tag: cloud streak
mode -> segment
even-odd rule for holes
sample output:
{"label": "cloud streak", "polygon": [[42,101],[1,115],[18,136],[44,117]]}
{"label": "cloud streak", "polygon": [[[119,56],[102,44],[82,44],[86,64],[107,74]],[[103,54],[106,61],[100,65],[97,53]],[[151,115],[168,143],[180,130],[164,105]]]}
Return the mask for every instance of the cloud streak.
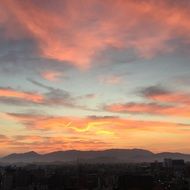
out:
{"label": "cloud streak", "polygon": [[[86,138],[69,137],[57,136],[56,137],[45,135],[47,136],[37,135],[17,135],[9,137],[4,135],[0,135],[0,145],[4,147],[4,150],[0,150],[5,154],[11,153],[11,150],[13,153],[16,149],[17,152],[21,152],[29,150],[33,150],[42,153],[47,153],[55,151],[75,149],[86,150],[91,150],[97,148],[98,145],[99,149],[103,149],[107,146],[111,146],[109,144],[102,141],[96,139],[90,140]],[[5,150],[5,146],[8,150],[8,152],[6,151]]]}
{"label": "cloud streak", "polygon": [[19,91],[9,88],[0,88],[0,97],[2,101],[2,98],[10,98],[27,101],[28,102],[38,103],[42,103],[44,101],[44,97],[38,93],[29,92]]}
{"label": "cloud streak", "polygon": [[83,96],[74,96],[69,92],[65,90],[48,86],[34,80],[29,79],[30,82],[48,91],[43,93],[26,91],[17,90],[12,88],[8,88],[0,87],[0,103],[12,105],[23,106],[29,105],[28,106],[32,105],[51,106],[63,106],[73,108],[87,110],[91,110],[85,106],[79,104],[78,101],[81,99],[90,99],[95,97],[95,95],[93,94],[87,94]]}
{"label": "cloud streak", "polygon": [[180,92],[175,91],[177,92],[167,90],[162,87],[156,86],[153,86],[146,88],[143,90],[142,89],[142,94],[147,98],[156,101],[166,103],[172,103],[186,105],[186,106],[190,105],[190,93]]}
{"label": "cloud streak", "polygon": [[119,103],[117,104],[112,104],[104,106],[104,110],[111,112],[121,113],[136,114],[144,114],[155,115],[168,116],[185,117],[190,118],[190,108],[185,106],[177,106],[165,105],[157,103]]}
{"label": "cloud streak", "polygon": [[173,91],[166,90],[166,89],[160,86],[151,86],[140,90],[140,95],[144,98],[145,98],[144,102],[134,102],[120,103],[116,103],[110,104],[103,106],[103,110],[111,112],[121,113],[134,114],[144,114],[155,115],[168,116],[172,116],[190,118],[190,95],[189,93]]}
{"label": "cloud streak", "polygon": [[49,81],[58,81],[62,74],[60,72],[52,71],[45,71],[41,73],[42,78],[43,78]]}
{"label": "cloud streak", "polygon": [[[189,148],[184,146],[184,145],[189,143],[189,138],[190,132],[188,123],[187,125],[182,124],[166,122],[136,120],[120,118],[112,116],[98,117],[100,116],[80,117],[51,116],[43,115],[35,115],[25,114],[9,113],[8,115],[17,122],[21,123],[26,129],[33,133],[43,134],[42,138],[30,135],[29,137],[17,137],[12,145],[14,147],[22,150],[28,148],[41,151],[42,152],[53,150],[68,149],[72,149],[73,146],[78,149],[87,150],[92,148],[96,149],[112,148],[116,147],[125,148],[135,147],[148,148],[155,151],[159,151],[163,149],[163,147],[168,150],[177,149],[189,151]],[[7,142],[8,144],[12,143],[3,137],[3,143]],[[165,143],[154,143],[159,141]],[[175,146],[177,142],[179,146]]]}

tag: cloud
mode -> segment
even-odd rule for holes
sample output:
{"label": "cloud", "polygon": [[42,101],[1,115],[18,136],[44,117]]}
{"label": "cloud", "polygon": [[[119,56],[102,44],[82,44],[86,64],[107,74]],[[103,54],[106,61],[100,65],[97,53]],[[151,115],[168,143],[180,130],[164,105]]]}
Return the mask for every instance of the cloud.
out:
{"label": "cloud", "polygon": [[5,100],[10,98],[10,99],[13,98],[13,100],[19,99],[17,100],[23,100],[29,102],[38,103],[42,103],[44,101],[44,97],[38,93],[29,92],[19,91],[9,88],[2,88],[1,86],[0,91],[0,98],[2,102],[3,98],[5,98]]}
{"label": "cloud", "polygon": [[112,104],[104,107],[105,110],[113,112],[126,113],[137,113],[135,114],[142,113],[148,113],[153,114],[163,112],[160,110],[164,110],[170,108],[170,106],[166,106],[153,103],[137,103],[131,102],[133,103],[119,104]]}
{"label": "cloud", "polygon": [[[30,78],[26,79],[33,84],[40,87],[50,91],[54,90],[54,88],[49,86],[37,81]],[[64,91],[65,93],[67,92],[65,91]]]}
{"label": "cloud", "polygon": [[176,123],[165,122],[155,121],[149,121],[130,119],[121,118],[114,116],[89,116],[85,117],[67,116],[54,116],[42,115],[19,113],[7,113],[8,116],[11,117],[17,121],[21,122],[25,127],[31,130],[37,130],[47,132],[45,131],[64,132],[67,134],[71,133],[72,135],[82,133],[90,135],[100,130],[106,130],[114,132],[116,134],[121,134],[126,130],[133,129],[150,130],[154,130],[154,127],[159,126],[166,127],[171,125],[176,126],[183,126],[185,127],[190,126],[186,124],[184,125]]}
{"label": "cloud", "polygon": [[117,75],[106,75],[108,76],[103,76],[99,77],[100,84],[101,83],[112,85],[120,84],[122,81],[122,77]]}
{"label": "cloud", "polygon": [[107,146],[111,146],[109,144],[102,141],[95,139],[90,140],[85,138],[69,137],[58,136],[54,137],[55,136],[31,135],[17,135],[9,137],[2,135],[0,135],[0,143],[1,147],[7,148],[7,151],[3,150],[0,149],[4,154],[6,154],[14,152],[21,152],[25,151],[32,150],[42,153],[45,153],[55,151],[75,149],[86,150],[91,150],[97,148],[98,145],[99,149],[103,149]]}
{"label": "cloud", "polygon": [[94,93],[87,93],[89,94],[80,95],[82,96],[77,96],[76,99],[80,100],[85,99],[83,100],[87,99],[91,99],[92,100],[98,97],[98,95]]}
{"label": "cloud", "polygon": [[147,98],[158,102],[169,103],[179,104],[187,106],[190,105],[190,93],[182,92],[173,91],[167,90],[162,87],[158,86],[150,86],[152,87],[148,87],[142,90],[141,93]]}
{"label": "cloud", "polygon": [[8,137],[4,135],[1,135],[0,133],[0,142],[8,139]]}
{"label": "cloud", "polygon": [[62,75],[62,73],[54,71],[45,71],[41,73],[42,78],[43,78],[49,81],[58,81],[59,79]]}
{"label": "cloud", "polygon": [[115,138],[115,132],[111,130],[110,126],[116,125],[112,122],[111,121],[111,117],[107,118],[103,118],[95,119],[89,117],[85,117],[61,116],[55,116],[41,115],[20,113],[8,113],[7,115],[13,119],[17,122],[23,125],[26,129],[26,130],[38,132],[43,132],[43,134],[57,134],[56,137],[59,134],[64,134],[64,138],[71,137],[86,138],[89,142],[93,135],[93,139],[97,139],[106,143],[110,142],[106,142],[111,138]]}
{"label": "cloud", "polygon": [[0,88],[0,102],[6,104],[23,106],[28,105],[36,105],[51,106],[49,105],[55,106],[56,104],[56,106],[60,105],[68,107],[77,107],[79,108],[80,106],[75,105],[74,99],[71,98],[70,94],[67,93],[59,89],[50,89],[52,90],[45,93],[30,92],[17,90],[10,88]]}
{"label": "cloud", "polygon": [[[97,116],[89,117],[78,117],[72,116],[68,117],[62,116],[53,116],[43,115],[27,114],[9,113],[8,115],[24,126],[26,131],[30,131],[30,134],[41,134],[38,136],[43,136],[42,138],[35,135],[31,135],[28,137],[14,137],[14,144],[11,145],[19,150],[27,149],[32,149],[44,152],[45,151],[55,150],[70,149],[74,148],[77,149],[101,149],[118,147],[123,148],[137,147],[146,148],[156,151],[167,150],[172,150],[189,151],[189,147],[186,147],[186,144],[189,144],[190,126],[188,123],[176,123],[168,122],[150,121],[130,119],[120,118],[109,116],[101,117]],[[155,143],[159,141],[163,143]]]}
{"label": "cloud", "polygon": [[106,105],[103,109],[110,112],[120,113],[135,114],[144,114],[155,115],[170,116],[185,117],[190,118],[190,109],[189,107],[179,106],[166,105],[157,103],[137,103],[131,102],[133,103],[122,103]]}
{"label": "cloud", "polygon": [[33,105],[31,104],[38,105],[42,105],[47,104],[48,106],[48,97],[45,96],[45,94],[41,94],[41,93],[25,91],[17,90],[12,88],[8,88],[0,87],[0,102],[5,104],[24,105]]}
{"label": "cloud", "polygon": [[77,108],[85,110],[97,111],[98,110],[91,109],[85,106],[81,105],[78,104],[78,101],[82,99],[93,99],[97,97],[97,95],[93,93],[86,94],[79,96],[74,96],[69,92],[67,90],[56,88],[54,88],[50,86],[45,85],[40,82],[36,81],[32,79],[28,79],[28,81],[35,85],[36,85],[49,91],[44,95],[46,96],[48,100],[46,103],[51,105],[64,105],[70,107]]}
{"label": "cloud", "polygon": [[101,116],[91,115],[87,117],[94,120],[98,120],[105,119],[103,120],[109,119],[107,120],[112,119],[116,119],[120,117],[116,116]]}
{"label": "cloud", "polygon": [[139,92],[148,97],[150,96],[158,95],[162,94],[160,95],[164,94],[168,94],[169,92],[169,91],[162,87],[158,85],[156,86],[152,86],[145,88],[144,88]]}
{"label": "cloud", "polygon": [[103,106],[103,110],[111,112],[119,113],[136,114],[144,114],[155,115],[168,116],[172,116],[190,118],[190,94],[187,92],[173,91],[165,88],[159,85],[154,85],[156,86],[151,86],[144,88],[141,89],[138,93],[144,98],[144,102],[133,102],[121,103],[123,102],[105,105]]}
{"label": "cloud", "polygon": [[[175,50],[175,48],[171,43],[172,40],[179,39],[186,39],[187,44],[190,37],[189,17],[190,18],[188,2],[183,3],[173,3],[169,0],[163,1],[146,0],[142,1],[125,0],[113,1],[101,1],[95,0],[82,2],[84,1],[67,0],[52,2],[48,1],[38,2],[34,1],[2,0],[1,4],[7,12],[1,19],[4,28],[9,31],[8,35],[12,38],[13,34],[10,29],[12,23],[18,23],[16,29],[12,30],[16,34],[18,38],[22,38],[21,31],[29,36],[37,42],[41,56],[61,61],[65,61],[81,68],[88,68],[93,59],[96,55],[109,47],[120,49],[132,50],[140,57],[149,58],[161,53],[167,53]],[[8,23],[6,27],[4,23]],[[11,16],[12,20],[9,19]]]}
{"label": "cloud", "polygon": [[82,99],[82,98],[87,99],[95,98],[95,94],[88,94],[81,96],[74,96],[69,92],[63,89],[56,88],[46,85],[43,84],[37,81],[30,79],[28,79],[28,81],[48,91],[43,93],[25,91],[17,90],[12,88],[8,88],[0,87],[0,103],[22,106],[29,105],[53,106],[62,106],[79,109],[88,110],[92,110],[84,105],[80,105],[78,101]]}
{"label": "cloud", "polygon": [[5,77],[10,76],[24,76],[28,77],[35,76],[39,76],[43,73],[47,71],[52,71],[62,73],[66,73],[68,69],[72,68],[71,67],[71,66],[63,62],[61,62],[40,57],[39,56],[37,45],[35,41],[31,39],[14,40],[8,39],[3,39],[3,36],[0,31],[0,34],[0,66],[0,71],[1,75]]}

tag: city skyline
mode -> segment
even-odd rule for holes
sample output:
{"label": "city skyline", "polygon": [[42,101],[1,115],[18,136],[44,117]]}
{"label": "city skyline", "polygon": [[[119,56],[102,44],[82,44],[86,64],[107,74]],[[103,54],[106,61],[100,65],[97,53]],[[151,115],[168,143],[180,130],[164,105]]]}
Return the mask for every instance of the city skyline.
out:
{"label": "city skyline", "polygon": [[155,152],[175,152],[190,153],[190,86],[190,57],[189,53],[190,45],[190,4],[188,0],[181,1],[163,0],[158,2],[154,0],[107,0],[103,1],[93,0],[59,0],[55,1],[45,0],[41,1],[35,0],[20,1],[16,0],[0,0],[0,134],[0,156],[15,152],[26,152],[31,150],[41,153],[72,149],[83,150],[102,150],[116,148],[127,149],[136,148],[145,149]]}

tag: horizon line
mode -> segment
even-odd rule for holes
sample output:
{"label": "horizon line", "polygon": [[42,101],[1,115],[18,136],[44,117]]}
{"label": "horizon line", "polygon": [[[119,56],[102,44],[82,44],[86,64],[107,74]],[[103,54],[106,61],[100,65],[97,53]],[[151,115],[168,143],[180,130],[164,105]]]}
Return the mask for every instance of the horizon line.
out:
{"label": "horizon line", "polygon": [[111,148],[109,149],[104,149],[94,150],[90,149],[88,150],[72,149],[62,150],[58,150],[49,152],[39,153],[38,151],[30,150],[32,151],[22,152],[13,152],[8,154],[2,155],[0,155],[0,159],[1,158],[14,154],[24,154],[31,153],[31,152],[35,153],[39,155],[43,155],[59,152],[67,152],[71,151],[86,152],[100,152],[112,150],[140,150],[149,152],[155,154],[167,153],[180,154],[185,154],[190,155],[190,153],[180,152],[176,151],[172,152],[174,151],[165,151],[155,152],[147,149],[139,148]]}

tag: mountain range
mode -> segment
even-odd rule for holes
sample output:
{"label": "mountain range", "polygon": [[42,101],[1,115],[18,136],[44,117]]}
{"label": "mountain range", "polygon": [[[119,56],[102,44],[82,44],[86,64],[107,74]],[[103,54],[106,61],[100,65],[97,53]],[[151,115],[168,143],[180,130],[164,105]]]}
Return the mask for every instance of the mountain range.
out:
{"label": "mountain range", "polygon": [[39,154],[33,151],[28,152],[24,153],[16,153],[8,155],[4,157],[0,158],[0,162],[7,163],[15,163],[22,162],[26,163],[41,162],[75,162],[96,163],[121,163],[126,162],[130,163],[145,162],[152,162],[156,160],[159,161],[163,161],[164,158],[179,159],[183,159],[186,161],[190,161],[190,154],[174,153],[169,152],[155,153],[151,152],[147,150],[139,149],[108,149],[110,150],[94,151],[85,151],[73,150],[61,151],[53,152],[45,154]]}

